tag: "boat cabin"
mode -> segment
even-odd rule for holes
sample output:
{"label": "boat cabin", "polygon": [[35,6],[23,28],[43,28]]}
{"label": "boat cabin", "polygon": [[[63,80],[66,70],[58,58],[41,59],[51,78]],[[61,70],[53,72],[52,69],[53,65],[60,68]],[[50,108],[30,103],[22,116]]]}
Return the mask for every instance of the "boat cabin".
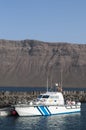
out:
{"label": "boat cabin", "polygon": [[61,92],[45,92],[47,93],[41,94],[39,95],[37,99],[36,104],[40,104],[51,105],[64,105],[64,100],[63,96]]}

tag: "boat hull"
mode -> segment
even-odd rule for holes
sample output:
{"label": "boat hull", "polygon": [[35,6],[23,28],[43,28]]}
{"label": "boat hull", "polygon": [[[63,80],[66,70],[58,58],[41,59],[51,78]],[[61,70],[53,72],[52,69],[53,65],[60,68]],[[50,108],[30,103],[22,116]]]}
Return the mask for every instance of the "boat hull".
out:
{"label": "boat hull", "polygon": [[1,109],[0,110],[0,116],[10,116],[11,115],[11,111],[10,108],[3,108]]}
{"label": "boat hull", "polygon": [[46,106],[41,105],[39,106],[15,106],[15,109],[19,116],[47,116],[54,115],[65,114],[76,113],[80,112],[81,109],[80,106],[75,106],[77,105],[73,106],[58,106],[54,105],[50,106],[46,105]]}

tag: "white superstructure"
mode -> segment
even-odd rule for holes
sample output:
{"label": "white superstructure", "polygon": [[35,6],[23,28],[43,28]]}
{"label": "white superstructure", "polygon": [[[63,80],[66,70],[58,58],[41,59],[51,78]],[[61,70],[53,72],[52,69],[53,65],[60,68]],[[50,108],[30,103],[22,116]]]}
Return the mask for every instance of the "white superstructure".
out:
{"label": "white superstructure", "polygon": [[28,104],[29,103],[25,104],[19,104],[15,105],[15,109],[19,116],[44,116],[55,115],[62,114],[75,113],[80,112],[81,108],[81,103],[79,102],[76,103],[75,101],[64,101],[64,98],[62,93],[60,92],[47,92],[43,94],[42,95],[41,93],[35,101],[32,101]]}

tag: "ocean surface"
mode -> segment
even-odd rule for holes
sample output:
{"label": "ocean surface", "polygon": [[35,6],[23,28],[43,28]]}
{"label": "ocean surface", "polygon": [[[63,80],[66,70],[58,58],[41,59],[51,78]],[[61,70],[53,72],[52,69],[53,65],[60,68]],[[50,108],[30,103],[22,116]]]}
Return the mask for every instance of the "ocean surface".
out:
{"label": "ocean surface", "polygon": [[83,103],[81,106],[81,112],[77,114],[61,115],[46,116],[44,117],[45,116],[31,117],[11,117],[13,116],[7,117],[0,117],[0,130],[86,130],[86,103]]}

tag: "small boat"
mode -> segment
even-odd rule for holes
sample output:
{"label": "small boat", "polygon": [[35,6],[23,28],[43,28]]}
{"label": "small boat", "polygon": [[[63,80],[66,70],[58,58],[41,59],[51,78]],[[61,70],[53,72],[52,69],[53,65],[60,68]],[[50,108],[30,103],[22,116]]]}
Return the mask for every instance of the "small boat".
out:
{"label": "small boat", "polygon": [[10,116],[11,114],[11,108],[9,107],[3,107],[5,108],[0,108],[0,116]]}
{"label": "small boat", "polygon": [[19,116],[48,116],[55,115],[64,114],[77,113],[81,111],[81,104],[82,103],[73,101],[69,101],[67,100],[66,102],[63,96],[62,92],[49,92],[48,90],[48,92],[41,94],[37,97],[38,98],[34,100],[29,103],[21,104],[17,104],[13,107],[15,107],[15,111],[17,112]]}

